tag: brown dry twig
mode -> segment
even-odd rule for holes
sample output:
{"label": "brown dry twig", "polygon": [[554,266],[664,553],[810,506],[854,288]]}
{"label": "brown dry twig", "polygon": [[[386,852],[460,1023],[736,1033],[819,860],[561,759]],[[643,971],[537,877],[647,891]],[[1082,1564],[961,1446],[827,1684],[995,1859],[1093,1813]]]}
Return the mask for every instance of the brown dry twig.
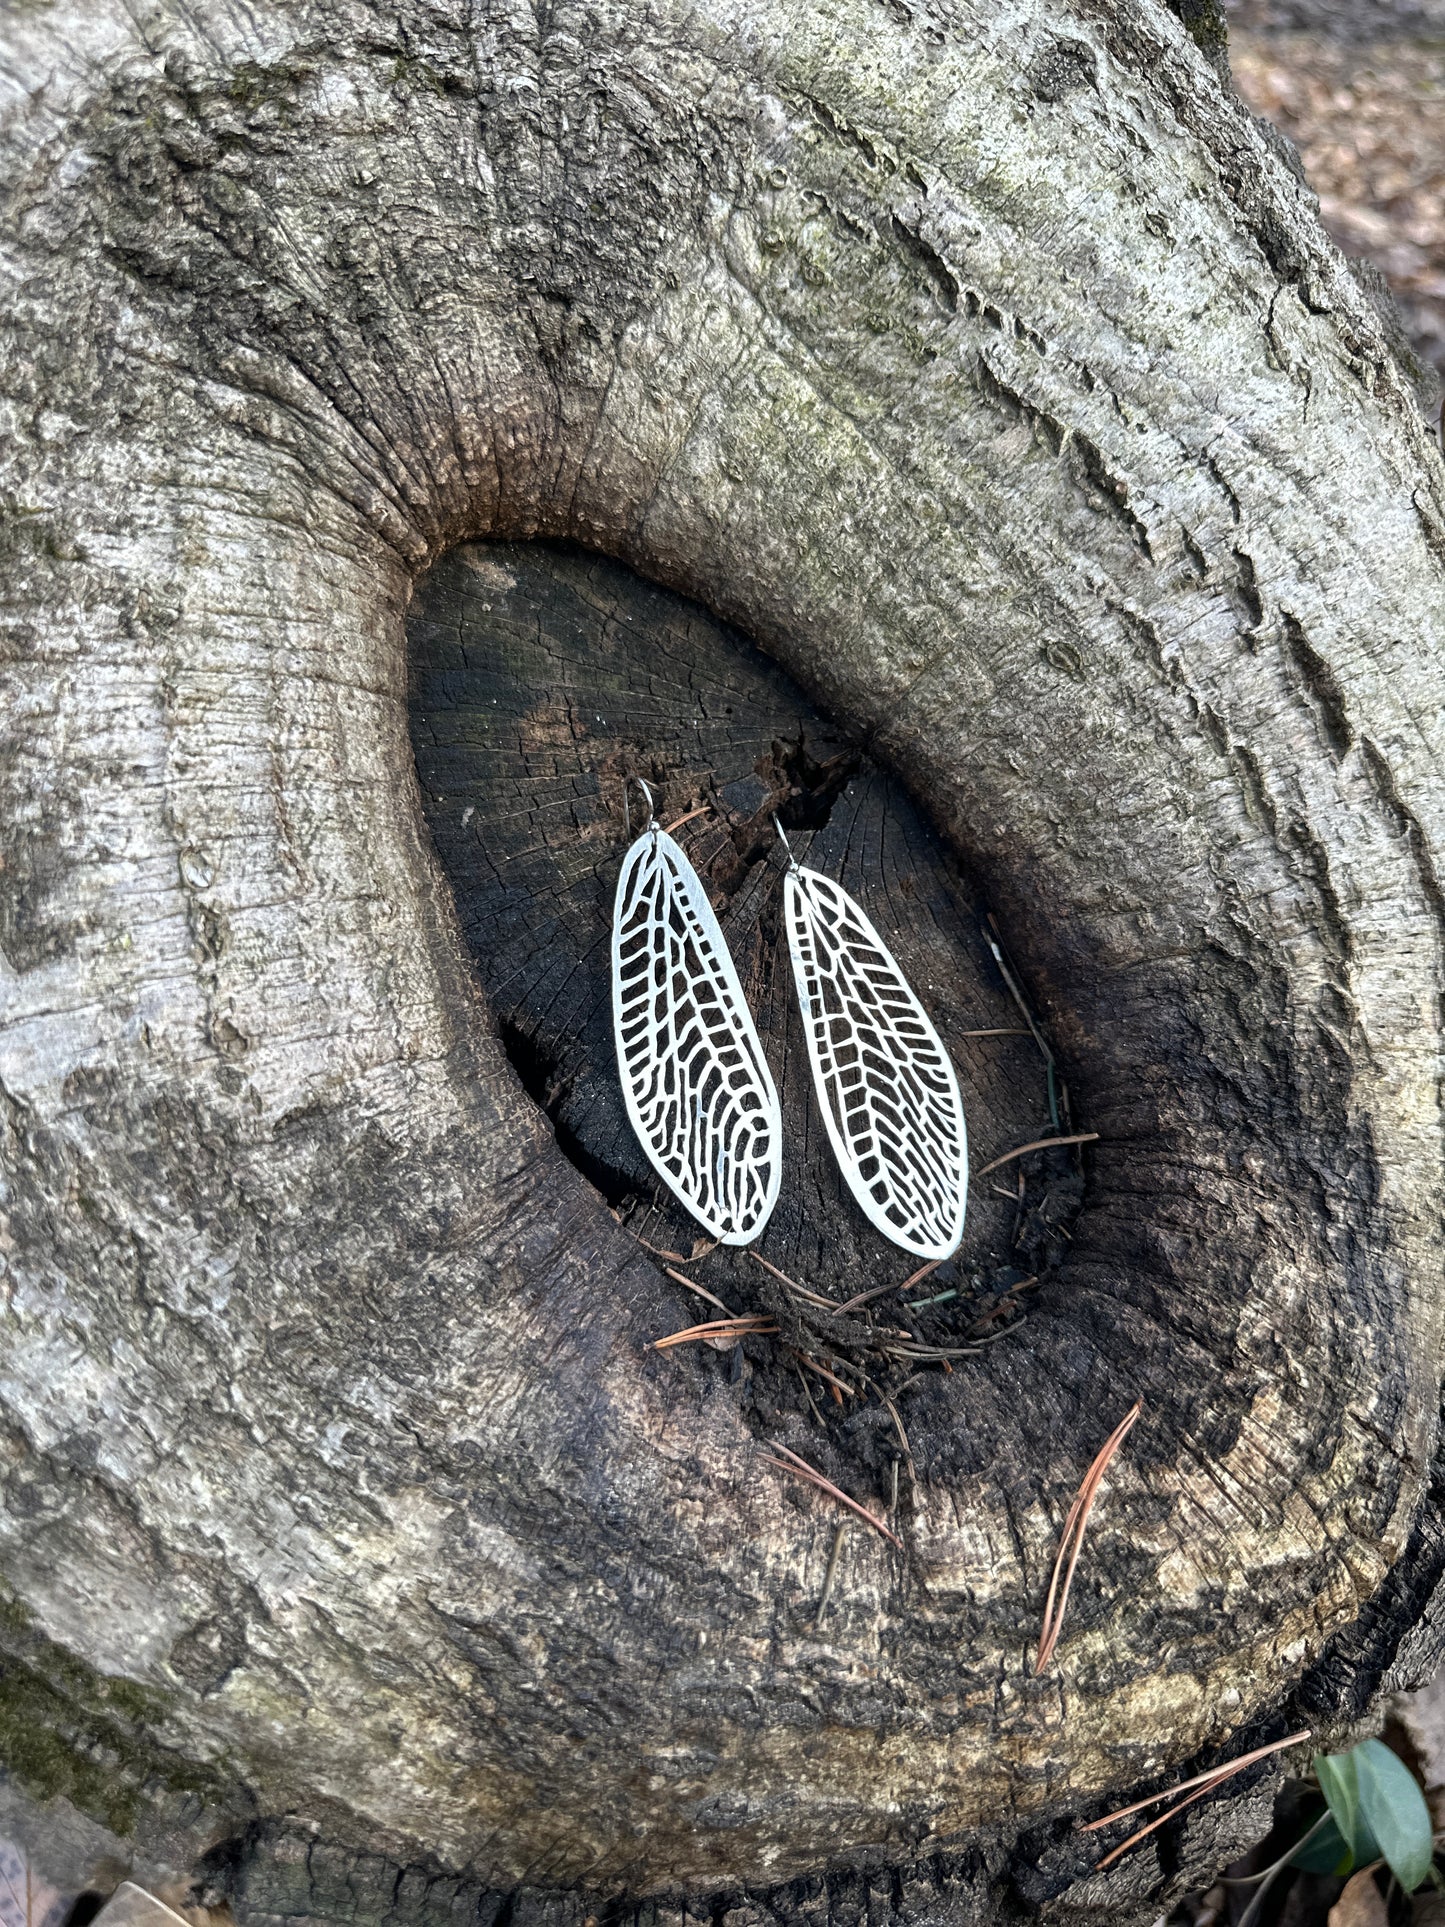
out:
{"label": "brown dry twig", "polygon": [[701,1323],[652,1342],[648,1349],[660,1350],[691,1342],[701,1342],[717,1338],[736,1338],[751,1335],[774,1335],[778,1330],[777,1323],[756,1315],[727,1318]]}
{"label": "brown dry twig", "polygon": [[836,1302],[801,1285],[757,1253],[752,1251],[751,1255],[757,1263],[798,1297],[816,1307],[835,1313],[840,1309]]}
{"label": "brown dry twig", "polygon": [[833,1593],[840,1557],[848,1528],[848,1520],[839,1521],[827,1566],[822,1593],[813,1623],[815,1632],[820,1629]]}
{"label": "brown dry twig", "polygon": [[724,1302],[704,1287],[669,1266],[664,1266],[665,1275],[688,1289],[714,1306],[728,1319],[736,1316]]}
{"label": "brown dry twig", "polygon": [[946,1362],[952,1359],[975,1355],[982,1344],[995,1341],[1006,1333],[997,1333],[990,1339],[982,1339],[974,1344],[951,1347],[929,1347],[908,1343],[879,1342],[877,1349],[887,1357],[912,1362]]}
{"label": "brown dry twig", "polygon": [[1066,1518],[1048,1592],[1035,1669],[1036,1675],[1041,1675],[1049,1663],[1059,1639],[1075,1568],[1082,1545],[1084,1532],[1101,1483],[1110,1463],[1140,1415],[1143,1402],[1137,1401],[1106,1441],[1088,1470]]}
{"label": "brown dry twig", "polygon": [[824,1417],[815,1400],[810,1386],[801,1365],[796,1362],[798,1356],[794,1354],[794,1368],[806,1401],[812,1412],[814,1418],[820,1429],[826,1430]]}
{"label": "brown dry twig", "polygon": [[877,1299],[896,1291],[906,1291],[936,1270],[943,1261],[937,1260],[924,1265],[899,1284],[890,1284],[868,1289],[841,1303],[803,1287],[767,1260],[755,1252],[750,1254],[759,1265],[805,1302],[838,1316],[846,1315]]}
{"label": "brown dry twig", "polygon": [[[916,1488],[916,1472],[910,1442],[900,1414],[894,1401],[884,1393],[879,1395],[892,1420],[901,1445],[908,1470],[910,1484]],[[896,1472],[897,1460],[894,1465],[896,1489]]]}
{"label": "brown dry twig", "polygon": [[[654,1246],[628,1227],[623,1226],[640,1246],[652,1255],[679,1264],[690,1264],[698,1262],[719,1248],[720,1240],[714,1240],[699,1249],[695,1248],[689,1257],[666,1248]],[[620,1215],[614,1211],[612,1215],[617,1223],[622,1224]]]}
{"label": "brown dry twig", "polygon": [[975,1174],[977,1178],[982,1178],[1009,1162],[1037,1151],[1097,1141],[1099,1132],[1081,1132],[1035,1140],[1014,1149],[991,1161]]}
{"label": "brown dry twig", "polygon": [[1185,1808],[1207,1795],[1243,1769],[1281,1750],[1308,1740],[1313,1730],[1305,1729],[1249,1752],[1223,1767],[1209,1770],[1163,1793],[1148,1797],[1081,1827],[1084,1832],[1097,1831],[1121,1819],[1166,1800],[1173,1802],[1164,1813],[1133,1834],[1096,1863],[1096,1871],[1106,1868],[1133,1846],[1164,1825]]}
{"label": "brown dry twig", "polygon": [[768,1440],[771,1450],[782,1456],[764,1461],[815,1485],[865,1521],[900,1550],[904,1550],[902,1541],[883,1521],[845,1493],[805,1460],[778,1441]]}

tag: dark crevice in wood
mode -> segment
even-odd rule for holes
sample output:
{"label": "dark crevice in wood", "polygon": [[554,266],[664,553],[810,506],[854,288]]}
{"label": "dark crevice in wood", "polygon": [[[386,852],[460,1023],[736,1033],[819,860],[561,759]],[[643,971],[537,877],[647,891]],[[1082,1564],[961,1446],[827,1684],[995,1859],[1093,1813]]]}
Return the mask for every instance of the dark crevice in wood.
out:
{"label": "dark crevice in wood", "polygon": [[[791,1279],[838,1302],[910,1278],[919,1263],[875,1233],[844,1190],[817,1114],[780,922],[781,857],[775,814],[802,857],[847,883],[883,928],[949,1044],[964,1085],[975,1170],[1017,1146],[1070,1128],[1057,1071],[990,948],[998,939],[953,857],[901,787],[738,632],[618,564],[563,545],[473,545],[445,557],[420,588],[410,615],[412,732],[427,819],[507,1055],[566,1156],[623,1224],[653,1250],[690,1260],[703,1235],[657,1183],[625,1120],[612,1049],[608,953],[612,891],[624,849],[642,821],[633,776],[648,782],[662,823],[703,811],[678,831],[718,910],[754,1007],[784,1102],[786,1159],[783,1197],[756,1251]],[[766,1313],[781,1329],[720,1354],[697,1345],[657,1366],[723,1381],[757,1436],[768,1437],[789,1414],[807,1416],[828,1475],[887,1491],[904,1450],[884,1395],[910,1406],[944,1361],[910,1359],[900,1348],[945,1351],[1020,1323],[1066,1255],[1083,1196],[1083,1157],[1075,1147],[1035,1153],[975,1182],[963,1249],[904,1299],[887,1295],[841,1319],[800,1301],[746,1251],[714,1250],[687,1273],[736,1313]],[[678,1329],[713,1309],[678,1285]],[[932,1455],[926,1433],[915,1449],[924,1467]]]}
{"label": "dark crevice in wood", "polygon": [[539,1105],[552,1125],[558,1148],[613,1208],[628,1206],[634,1198],[635,1176],[593,1154],[579,1134],[570,1127],[563,1112],[566,1087],[557,1082],[557,1062],[540,1048],[535,1037],[510,1018],[499,1019],[499,1034],[508,1059],[530,1097]]}

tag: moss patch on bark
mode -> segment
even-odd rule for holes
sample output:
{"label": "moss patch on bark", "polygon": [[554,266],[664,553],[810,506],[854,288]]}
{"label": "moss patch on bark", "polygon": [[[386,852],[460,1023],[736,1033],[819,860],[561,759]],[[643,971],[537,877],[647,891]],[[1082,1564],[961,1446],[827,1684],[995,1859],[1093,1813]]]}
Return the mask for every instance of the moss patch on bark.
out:
{"label": "moss patch on bark", "polygon": [[1217,66],[1222,66],[1227,59],[1228,31],[1222,0],[1166,0],[1169,7],[1208,58]]}
{"label": "moss patch on bark", "polygon": [[203,1769],[180,1761],[157,1741],[153,1729],[165,1714],[165,1696],[124,1678],[108,1677],[88,1669],[37,1630],[18,1603],[0,1595],[0,1763],[31,1796],[42,1801],[62,1797],[119,1835],[132,1833],[139,1808],[151,1789],[203,1794],[215,1791],[219,1782]]}

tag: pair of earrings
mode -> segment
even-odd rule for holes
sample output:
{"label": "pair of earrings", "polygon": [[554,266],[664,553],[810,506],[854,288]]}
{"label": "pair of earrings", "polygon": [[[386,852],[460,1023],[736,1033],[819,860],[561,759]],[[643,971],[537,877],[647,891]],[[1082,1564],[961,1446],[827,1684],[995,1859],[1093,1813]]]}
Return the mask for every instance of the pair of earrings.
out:
{"label": "pair of earrings", "polygon": [[[647,800],[648,822],[626,854],[616,891],[612,936],[613,1016],[618,1061],[628,1117],[655,1171],[711,1235],[725,1245],[747,1245],[761,1233],[777,1200],[783,1169],[779,1099],[734,964],[702,883],[679,845],[656,821],[649,786],[634,777]],[[943,1044],[888,948],[858,903],[838,884],[797,863],[788,848],[784,914],[794,977],[820,1109],[834,1154],[856,1202],[882,1234],[918,1257],[943,1259],[956,1249],[963,1231],[968,1177],[966,1127],[957,1079]]]}

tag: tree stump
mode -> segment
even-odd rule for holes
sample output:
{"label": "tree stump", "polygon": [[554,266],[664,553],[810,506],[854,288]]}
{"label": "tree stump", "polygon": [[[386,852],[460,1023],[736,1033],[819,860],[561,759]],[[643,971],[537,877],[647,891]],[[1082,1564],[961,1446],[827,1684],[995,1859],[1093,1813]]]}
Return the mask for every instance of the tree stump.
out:
{"label": "tree stump", "polygon": [[[1441,1169],[1443,468],[1383,323],[1213,61],[1154,0],[883,8],[708,0],[702,9],[304,0],[270,9],[58,3],[7,24],[3,854],[0,1749],[22,1818],[47,1801],[77,1839],[181,1870],[252,1918],[878,1921],[1153,1920],[1165,1892],[1255,1830],[1278,1765],[1105,1874],[1075,1820],[1308,1721],[1326,1738],[1436,1652]],[[761,1253],[805,1291],[840,1302],[908,1275],[852,1211],[819,1140],[778,951],[772,811],[886,926],[965,1074],[978,1172],[965,1247],[947,1274],[836,1319],[742,1253],[697,1256],[623,1128],[607,1045],[603,957],[628,772],[658,782],[723,910],[784,1087],[788,1186]],[[1144,1410],[1097,1512],[1054,1669],[1030,1663],[1062,1518],[1101,1439],[1136,1399]],[[729,1351],[652,1349],[698,1310],[668,1267],[780,1330]],[[775,1439],[893,1525],[897,1546],[769,1464]],[[1033,1136],[1092,1141],[984,1171]]]}

